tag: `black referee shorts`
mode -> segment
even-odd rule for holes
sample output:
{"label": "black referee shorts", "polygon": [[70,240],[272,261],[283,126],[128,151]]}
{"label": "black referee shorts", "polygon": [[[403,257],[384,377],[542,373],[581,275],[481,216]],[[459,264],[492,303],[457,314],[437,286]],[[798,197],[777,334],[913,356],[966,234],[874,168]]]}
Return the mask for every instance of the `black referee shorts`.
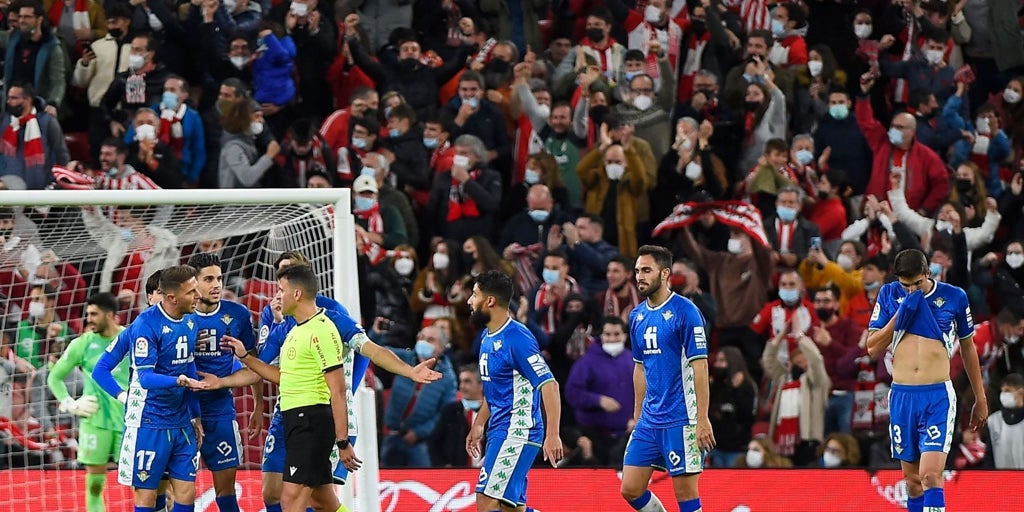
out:
{"label": "black referee shorts", "polygon": [[315,488],[333,482],[332,473],[331,455],[335,442],[335,430],[331,405],[313,405],[282,411],[285,436],[285,466],[283,474],[283,481]]}

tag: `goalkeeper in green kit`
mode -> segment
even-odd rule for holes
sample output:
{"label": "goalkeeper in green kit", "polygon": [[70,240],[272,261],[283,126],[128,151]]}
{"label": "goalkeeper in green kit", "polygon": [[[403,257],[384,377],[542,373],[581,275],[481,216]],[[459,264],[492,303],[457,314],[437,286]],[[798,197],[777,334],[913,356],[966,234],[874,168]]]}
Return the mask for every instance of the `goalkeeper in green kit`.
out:
{"label": "goalkeeper in green kit", "polygon": [[[124,328],[118,324],[115,315],[118,309],[118,300],[111,293],[99,293],[89,298],[86,304],[86,327],[92,330],[72,340],[48,375],[47,384],[60,403],[60,411],[82,417],[79,429],[77,458],[86,468],[86,512],[105,512],[103,492],[106,483],[107,463],[119,453],[124,425],[125,406],[115,398],[100,389],[91,376],[94,366],[109,344],[115,341],[117,336]],[[69,395],[64,379],[76,366],[81,368],[85,376],[83,395],[76,399]],[[112,375],[122,388],[127,388],[129,377],[129,362],[126,358],[113,370]]]}

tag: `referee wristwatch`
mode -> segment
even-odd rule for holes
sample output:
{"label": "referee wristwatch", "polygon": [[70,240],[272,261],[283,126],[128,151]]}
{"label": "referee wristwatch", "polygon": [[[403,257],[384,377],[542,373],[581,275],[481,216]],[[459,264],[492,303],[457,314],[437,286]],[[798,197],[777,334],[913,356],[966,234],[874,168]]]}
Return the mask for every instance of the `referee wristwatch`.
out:
{"label": "referee wristwatch", "polygon": [[338,440],[336,443],[337,447],[341,450],[343,450],[347,449],[350,445],[350,443],[348,439],[341,439],[343,440]]}

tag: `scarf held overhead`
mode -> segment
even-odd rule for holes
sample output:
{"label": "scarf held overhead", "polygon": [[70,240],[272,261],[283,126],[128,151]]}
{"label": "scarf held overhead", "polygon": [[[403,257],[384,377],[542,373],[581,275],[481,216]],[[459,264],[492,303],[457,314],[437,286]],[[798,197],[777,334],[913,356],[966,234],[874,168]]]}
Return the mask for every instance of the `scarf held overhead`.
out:
{"label": "scarf held overhead", "polygon": [[655,237],[666,231],[685,227],[697,220],[705,213],[710,213],[714,215],[717,221],[729,226],[741,229],[754,240],[759,242],[765,247],[770,247],[763,225],[760,211],[754,206],[748,203],[740,201],[715,201],[713,202],[688,202],[677,205],[669,216],[655,227],[653,233]]}

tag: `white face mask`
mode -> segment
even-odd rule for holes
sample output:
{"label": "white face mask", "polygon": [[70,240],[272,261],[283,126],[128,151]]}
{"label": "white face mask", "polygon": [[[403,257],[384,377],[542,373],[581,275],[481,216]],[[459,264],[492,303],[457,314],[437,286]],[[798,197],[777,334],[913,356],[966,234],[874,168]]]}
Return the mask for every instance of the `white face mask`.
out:
{"label": "white face mask", "polygon": [[1024,254],[1019,253],[1006,254],[1005,260],[1008,266],[1013,269],[1017,269],[1021,267],[1024,262]]}
{"label": "white face mask", "polygon": [[807,67],[809,72],[812,77],[816,77],[820,75],[823,68],[823,61],[807,61]]}
{"label": "white face mask", "polygon": [[647,5],[644,11],[645,20],[649,23],[656,23],[660,21],[662,12],[661,9],[652,5]]}
{"label": "white face mask", "polygon": [[941,220],[937,220],[935,224],[935,229],[940,232],[947,231],[952,231],[952,225],[949,221]]}
{"label": "white face mask", "polygon": [[932,65],[937,65],[941,63],[943,59],[944,52],[940,50],[929,50],[924,50],[924,55],[927,62]]}
{"label": "white face mask", "polygon": [[1003,97],[1004,101],[1010,104],[1015,104],[1021,101],[1022,97],[1021,93],[1020,93],[1015,90],[1007,88],[1003,92]]}
{"label": "white face mask", "polygon": [[727,243],[727,248],[728,252],[739,255],[743,250],[743,244],[741,240],[734,238],[730,238]]}
{"label": "white face mask", "polygon": [[468,169],[470,161],[468,156],[460,155],[455,155],[453,158],[453,165],[461,167],[465,169]]}
{"label": "white face mask", "polygon": [[432,263],[434,268],[440,270],[444,270],[448,268],[449,264],[449,255],[442,253],[435,253],[432,257]]}
{"label": "white face mask", "polygon": [[1004,409],[1016,408],[1018,407],[1014,393],[1005,391],[1000,393],[1000,403]]}
{"label": "white face mask", "polygon": [[625,346],[625,342],[621,342],[611,343],[606,342],[601,344],[602,350],[612,357],[616,357],[621,354],[624,350]]}
{"label": "white face mask", "polygon": [[977,117],[975,123],[975,125],[977,132],[986,134],[990,133],[990,128],[989,119],[986,117]]}
{"label": "white face mask", "polygon": [[607,176],[611,180],[620,180],[624,174],[625,169],[622,164],[606,164],[605,168]]}
{"label": "white face mask", "polygon": [[136,54],[130,54],[129,57],[129,67],[134,70],[137,70],[144,66],[145,61],[144,56]]}
{"label": "white face mask", "polygon": [[750,468],[759,468],[763,466],[764,460],[764,455],[762,452],[754,450],[748,450],[745,457],[747,466]]}
{"label": "white face mask", "polygon": [[857,38],[862,39],[866,39],[872,34],[873,30],[873,26],[870,24],[855,24],[854,28],[854,32]]}
{"label": "white face mask", "polygon": [[28,307],[29,315],[30,317],[37,318],[42,317],[45,313],[46,308],[44,303],[40,302],[31,302]]}
{"label": "white face mask", "polygon": [[702,174],[702,169],[700,165],[695,162],[691,161],[686,165],[685,170],[685,177],[691,180],[696,180]]}
{"label": "white face mask", "polygon": [[649,109],[653,104],[653,99],[649,96],[643,95],[639,95],[633,98],[633,104],[637,109],[641,110],[645,110]]}
{"label": "white face mask", "polygon": [[549,105],[541,104],[537,108],[537,112],[539,116],[546,120],[550,117],[551,109]]}
{"label": "white face mask", "polygon": [[414,263],[412,259],[408,258],[399,258],[395,261],[394,265],[396,272],[403,276],[408,276],[413,272],[414,268]]}
{"label": "white face mask", "polygon": [[250,125],[250,129],[253,135],[259,135],[264,131],[264,126],[262,122],[257,121],[253,121]]}
{"label": "white face mask", "polygon": [[230,59],[231,64],[240,70],[248,63],[248,58],[241,56],[231,56]]}
{"label": "white face mask", "polygon": [[834,468],[839,467],[842,462],[840,458],[831,452],[825,451],[823,454],[823,463],[824,467],[829,468]]}
{"label": "white face mask", "polygon": [[151,140],[157,139],[156,130],[152,125],[144,124],[136,127],[136,135],[135,137],[136,141]]}
{"label": "white face mask", "polygon": [[839,254],[836,258],[836,263],[845,271],[850,271],[853,267],[853,262],[851,257],[845,254]]}

